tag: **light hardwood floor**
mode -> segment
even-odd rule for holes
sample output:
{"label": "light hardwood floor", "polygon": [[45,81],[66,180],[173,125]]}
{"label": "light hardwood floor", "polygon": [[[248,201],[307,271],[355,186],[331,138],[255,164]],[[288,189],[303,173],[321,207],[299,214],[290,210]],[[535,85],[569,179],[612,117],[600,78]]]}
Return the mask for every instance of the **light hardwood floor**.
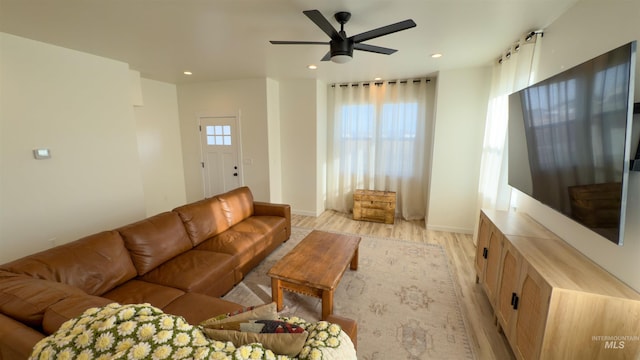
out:
{"label": "light hardwood floor", "polygon": [[318,217],[313,217],[298,215],[292,215],[292,226],[318,229],[392,238],[425,243],[437,243],[444,247],[449,257],[449,264],[456,277],[459,285],[458,294],[461,301],[473,347],[478,359],[495,359],[499,360],[514,359],[514,355],[509,348],[505,337],[497,331],[492,309],[486,296],[479,285],[475,283],[475,272],[474,265],[475,248],[471,235],[455,233],[427,230],[424,221],[407,221],[396,218],[395,225],[351,220],[351,214],[340,213],[333,211],[326,211]]}

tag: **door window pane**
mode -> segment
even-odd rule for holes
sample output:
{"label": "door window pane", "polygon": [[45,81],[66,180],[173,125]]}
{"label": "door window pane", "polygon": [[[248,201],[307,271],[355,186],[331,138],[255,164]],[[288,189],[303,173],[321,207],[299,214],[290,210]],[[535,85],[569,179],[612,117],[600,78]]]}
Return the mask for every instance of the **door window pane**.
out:
{"label": "door window pane", "polygon": [[207,141],[207,145],[222,146],[232,146],[231,131],[231,126],[227,125],[210,125],[205,127]]}

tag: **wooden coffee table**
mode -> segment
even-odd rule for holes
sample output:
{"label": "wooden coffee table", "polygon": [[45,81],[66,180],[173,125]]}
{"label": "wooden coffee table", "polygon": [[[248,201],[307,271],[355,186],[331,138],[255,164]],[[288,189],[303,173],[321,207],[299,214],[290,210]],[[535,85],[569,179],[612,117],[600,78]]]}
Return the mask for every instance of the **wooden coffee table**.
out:
{"label": "wooden coffee table", "polygon": [[322,320],[326,319],[333,311],[333,300],[334,292],[348,266],[353,270],[357,270],[358,262],[358,249],[361,237],[336,234],[314,230],[308,235],[290,252],[282,258],[269,270],[268,274],[272,279],[272,297],[277,306],[279,312],[283,307],[283,289],[322,299]]}

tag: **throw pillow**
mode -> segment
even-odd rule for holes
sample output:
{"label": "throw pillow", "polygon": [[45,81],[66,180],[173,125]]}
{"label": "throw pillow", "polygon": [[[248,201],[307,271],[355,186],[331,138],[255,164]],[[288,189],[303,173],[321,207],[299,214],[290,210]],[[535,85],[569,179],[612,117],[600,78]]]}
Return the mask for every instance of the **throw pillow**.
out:
{"label": "throw pillow", "polygon": [[218,330],[204,327],[203,332],[211,339],[221,341],[229,341],[238,347],[254,343],[260,343],[263,347],[272,351],[276,354],[294,357],[300,353],[306,342],[309,333],[305,331],[301,333],[258,333],[244,332],[232,330]]}
{"label": "throw pillow", "polygon": [[247,307],[232,313],[223,314],[204,321],[199,324],[202,326],[212,325],[214,324],[230,322],[242,322],[250,320],[277,320],[278,316],[275,302],[263,305]]}
{"label": "throw pillow", "polygon": [[247,332],[262,333],[301,333],[306,330],[302,327],[294,324],[279,320],[250,320],[246,321],[239,321],[227,322],[203,325],[203,328],[218,330],[231,330]]}

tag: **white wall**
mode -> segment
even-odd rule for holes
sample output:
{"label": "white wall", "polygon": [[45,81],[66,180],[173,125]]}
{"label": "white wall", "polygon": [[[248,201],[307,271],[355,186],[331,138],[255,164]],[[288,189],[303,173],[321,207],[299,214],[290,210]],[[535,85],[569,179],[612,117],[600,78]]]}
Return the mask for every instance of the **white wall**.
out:
{"label": "white wall", "polygon": [[322,214],[326,208],[326,187],[327,165],[327,137],[328,128],[327,112],[328,110],[327,105],[328,87],[326,83],[320,81],[316,81],[316,101],[317,105],[316,114],[316,137],[317,141],[316,176],[317,185],[316,188],[316,215]]}
{"label": "white wall", "polygon": [[[64,243],[95,232],[119,226],[145,216],[144,198],[136,138],[136,128],[130,96],[130,72],[127,64],[6,34],[0,34],[0,263],[52,246],[51,238],[57,243]],[[53,157],[48,160],[35,160],[31,150],[41,147],[49,148]]]}
{"label": "white wall", "polygon": [[239,118],[242,144],[242,167],[244,184],[250,187],[256,200],[265,201],[271,201],[270,184],[268,128],[267,80],[264,78],[177,85],[179,111],[187,202],[199,200],[204,197],[201,162],[200,139],[197,126],[198,116],[227,116],[240,114]]}
{"label": "white wall", "polygon": [[269,166],[270,202],[278,203],[282,203],[282,172],[281,149],[281,135],[280,112],[280,106],[279,83],[272,79],[267,78],[267,94],[268,128]]}
{"label": "white wall", "polygon": [[[640,1],[609,1],[605,2],[581,1],[545,29],[541,52],[539,68],[536,80],[541,80],[633,40],[640,40],[640,23],[638,19],[640,12]],[[620,247],[578,225],[572,221],[541,205],[525,195],[518,196],[516,203],[517,209],[528,213],[573,246],[607,270],[640,292],[640,215],[640,173],[630,173],[629,192],[624,244]],[[640,72],[637,68],[636,73],[635,95],[636,103],[640,98]],[[637,135],[631,144],[633,153],[638,142]],[[634,127],[640,126],[636,115]]]}
{"label": "white wall", "polygon": [[[318,100],[318,85],[316,80],[296,79],[280,81],[280,105],[282,152],[282,179],[283,201],[291,205],[292,212],[303,215],[316,216],[320,214],[319,209],[324,210],[323,205],[318,203],[318,193],[322,184],[318,179],[318,167],[322,161],[318,153],[319,148],[318,129],[322,124],[322,119],[318,120],[319,111],[318,107],[322,105]],[[325,115],[324,125],[326,129],[326,116]],[[324,97],[326,100],[326,89]]]}
{"label": "white wall", "polygon": [[476,68],[441,71],[437,79],[436,111],[427,223],[428,229],[457,232],[472,233],[477,216],[476,202],[484,128],[491,77],[491,67]]}
{"label": "white wall", "polygon": [[186,203],[186,197],[178,110],[176,85],[142,78],[140,83],[142,106],[135,106],[134,113],[136,118],[138,151],[140,160],[144,191],[144,198],[147,217],[169,210]]}

